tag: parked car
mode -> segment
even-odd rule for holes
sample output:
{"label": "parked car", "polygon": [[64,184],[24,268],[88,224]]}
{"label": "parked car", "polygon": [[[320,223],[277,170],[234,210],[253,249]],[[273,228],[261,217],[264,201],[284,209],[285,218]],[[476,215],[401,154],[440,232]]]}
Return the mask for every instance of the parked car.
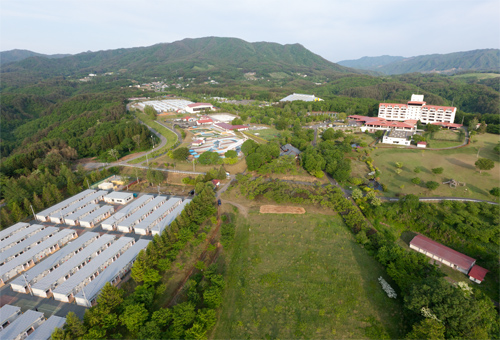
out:
{"label": "parked car", "polygon": [[221,203],[221,199],[218,199],[218,204],[220,207]]}

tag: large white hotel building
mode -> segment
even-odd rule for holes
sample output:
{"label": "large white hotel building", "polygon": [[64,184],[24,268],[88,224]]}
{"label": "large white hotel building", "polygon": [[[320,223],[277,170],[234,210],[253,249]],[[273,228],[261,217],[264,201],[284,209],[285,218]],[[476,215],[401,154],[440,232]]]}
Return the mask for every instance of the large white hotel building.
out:
{"label": "large white hotel building", "polygon": [[383,118],[386,120],[395,120],[399,121],[410,120],[420,120],[423,124],[442,122],[453,123],[455,118],[456,111],[456,107],[451,107],[428,105],[423,101],[424,97],[423,95],[417,95],[413,94],[410,101],[406,104],[382,103],[379,104],[379,108],[378,117]]}

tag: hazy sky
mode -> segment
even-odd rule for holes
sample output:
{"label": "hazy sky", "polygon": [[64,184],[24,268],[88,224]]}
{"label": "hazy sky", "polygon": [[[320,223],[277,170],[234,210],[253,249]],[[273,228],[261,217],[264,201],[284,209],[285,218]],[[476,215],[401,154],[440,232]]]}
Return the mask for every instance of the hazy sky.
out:
{"label": "hazy sky", "polygon": [[45,54],[70,53],[152,45],[158,43],[208,36],[235,37],[251,42],[264,41],[286,44],[299,43],[314,52],[331,61],[383,55],[408,56],[437,53],[446,53],[484,48],[500,48],[500,0],[275,0],[155,0],[78,0],[0,0],[0,50],[26,49]]}

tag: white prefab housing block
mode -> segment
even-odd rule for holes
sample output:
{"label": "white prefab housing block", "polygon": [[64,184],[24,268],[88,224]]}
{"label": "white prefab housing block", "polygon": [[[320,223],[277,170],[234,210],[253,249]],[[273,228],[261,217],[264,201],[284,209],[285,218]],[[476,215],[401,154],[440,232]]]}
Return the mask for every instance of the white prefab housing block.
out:
{"label": "white prefab housing block", "polygon": [[66,322],[66,318],[53,315],[44,322],[32,333],[24,340],[49,340],[52,334],[56,328],[62,328]]}
{"label": "white prefab housing block", "polygon": [[182,203],[182,199],[178,198],[171,198],[164,204],[159,208],[154,211],[140,222],[134,226],[135,233],[142,235],[148,235],[152,227],[165,218],[165,216],[172,212],[176,207]]}
{"label": "white prefab housing block", "polygon": [[138,210],[143,207],[152,200],[153,200],[154,196],[150,195],[144,195],[139,197],[128,205],[124,207],[119,211],[102,222],[101,226],[105,230],[114,230],[119,222],[124,220],[129,217]]}
{"label": "white prefab housing block", "polygon": [[83,200],[86,197],[96,192],[95,190],[88,189],[63,201],[52,206],[40,212],[35,215],[36,219],[43,222],[48,221],[50,215],[52,215],[67,207],[73,203]]}
{"label": "white prefab housing block", "polygon": [[91,194],[78,201],[71,204],[65,208],[55,213],[50,215],[50,221],[54,223],[63,223],[65,217],[70,215],[85,207],[90,204],[96,204],[100,201],[102,201],[107,192],[102,190]]}
{"label": "white prefab housing block", "polygon": [[124,205],[128,203],[133,200],[133,194],[131,193],[125,192],[121,192],[113,191],[104,197],[104,201],[107,203],[114,204],[120,204]]}
{"label": "white prefab housing block", "polygon": [[121,237],[113,243],[105,250],[88,264],[85,269],[77,272],[53,290],[54,299],[63,302],[70,302],[76,293],[77,293],[85,286],[98,276],[102,271],[114,261],[124,252],[134,244],[135,240],[129,237]]}
{"label": "white prefab housing block", "polygon": [[25,313],[20,316],[15,320],[7,327],[0,332],[0,339],[5,340],[23,340],[44,322],[45,318],[43,313],[31,310],[27,310]]}
{"label": "white prefab housing block", "polygon": [[40,243],[59,232],[59,228],[55,227],[47,227],[39,232],[27,238],[23,241],[11,247],[0,253],[0,266],[8,262],[21,254],[22,254],[35,246]]}
{"label": "white prefab housing block", "polygon": [[164,218],[151,228],[151,231],[152,235],[160,235],[165,229],[168,226],[181,214],[185,207],[190,201],[191,203],[191,199],[185,199],[182,203],[176,206],[172,211],[172,212],[165,216]]}
{"label": "white prefab housing block", "polygon": [[29,293],[27,284],[32,285],[67,261],[73,256],[82,250],[100,237],[99,233],[89,232],[83,234],[72,242],[70,242],[59,251],[51,255],[39,263],[34,267],[25,272],[22,276],[19,276],[13,279],[10,284],[13,291],[24,293]]}
{"label": "white prefab housing block", "polygon": [[95,211],[88,215],[80,219],[80,225],[87,228],[92,228],[98,223],[111,215],[114,211],[114,207],[112,206],[107,206],[107,205],[101,207]]}
{"label": "white prefab housing block", "polygon": [[117,260],[112,263],[96,278],[75,295],[75,300],[78,305],[90,307],[97,298],[101,290],[107,282],[114,284],[122,278],[131,268],[137,256],[141,250],[145,249],[150,241],[148,240],[140,239],[131,247],[120,256]]}
{"label": "white prefab housing block", "polygon": [[166,202],[167,198],[163,196],[157,196],[143,207],[127,218],[119,223],[118,222],[117,228],[120,232],[129,233],[133,231],[134,226],[140,222],[152,212],[160,207],[164,203]]}
{"label": "white prefab housing block", "polygon": [[23,271],[27,269],[32,265],[40,261],[50,254],[60,249],[65,244],[78,236],[76,231],[69,229],[65,229],[60,231],[53,236],[49,238],[8,262],[1,267],[3,269],[0,271],[1,277],[1,283],[4,283]]}
{"label": "white prefab housing block", "polygon": [[19,307],[6,304],[0,308],[0,330],[1,330],[7,326],[15,320],[21,313],[21,308]]}
{"label": "white prefab housing block", "polygon": [[14,234],[0,242],[0,252],[3,252],[8,249],[25,240],[31,236],[43,230],[47,226],[35,224],[23,229]]}
{"label": "white prefab housing block", "polygon": [[80,270],[85,270],[87,264],[104,250],[110,246],[115,238],[115,235],[103,235],[95,241],[54,270],[31,286],[31,289],[34,295],[45,298],[49,297],[53,289]]}
{"label": "white prefab housing block", "polygon": [[26,228],[30,226],[29,223],[19,222],[11,226],[0,231],[0,242],[1,242],[13,235]]}
{"label": "white prefab housing block", "polygon": [[66,224],[74,226],[79,224],[79,220],[84,217],[88,215],[96,210],[100,207],[98,204],[90,204],[79,210],[69,215],[64,218],[64,221]]}

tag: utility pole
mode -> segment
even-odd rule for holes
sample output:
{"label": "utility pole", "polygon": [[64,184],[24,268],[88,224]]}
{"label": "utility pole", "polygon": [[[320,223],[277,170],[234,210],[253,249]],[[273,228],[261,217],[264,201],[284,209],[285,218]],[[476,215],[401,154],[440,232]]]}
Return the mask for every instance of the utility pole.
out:
{"label": "utility pole", "polygon": [[479,158],[479,153],[481,148],[479,147],[478,146],[477,159]]}
{"label": "utility pole", "polygon": [[139,182],[138,177],[138,172],[137,168],[135,168],[136,176],[136,181]]}
{"label": "utility pole", "polygon": [[27,281],[26,276],[28,274],[26,274],[21,275],[23,276],[25,283],[31,295],[32,297],[33,295],[33,293],[30,286]]}
{"label": "utility pole", "polygon": [[158,195],[160,195],[160,186],[158,183]]}
{"label": "utility pole", "polygon": [[33,215],[34,220],[35,218],[35,213],[33,208],[31,204],[30,205]]}
{"label": "utility pole", "polygon": [[148,155],[146,152],[147,165],[149,168],[149,164]]}
{"label": "utility pole", "polygon": [[86,178],[87,186],[88,184],[88,189],[90,189],[90,187],[89,183],[88,178]]}
{"label": "utility pole", "polygon": [[192,161],[193,165],[193,173],[195,170],[195,160],[193,157],[193,163]]}

